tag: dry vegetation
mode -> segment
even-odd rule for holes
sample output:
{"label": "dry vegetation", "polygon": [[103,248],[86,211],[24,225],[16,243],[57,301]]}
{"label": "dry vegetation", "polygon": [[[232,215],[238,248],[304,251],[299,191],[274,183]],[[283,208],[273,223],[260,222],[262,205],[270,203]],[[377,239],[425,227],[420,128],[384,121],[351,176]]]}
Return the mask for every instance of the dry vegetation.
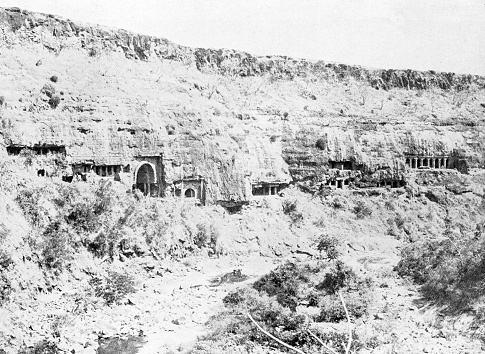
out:
{"label": "dry vegetation", "polygon": [[[36,177],[34,168],[40,160],[61,172],[68,161],[52,155],[39,157],[26,148],[18,158],[0,155],[0,352],[29,354],[70,352],[94,354],[101,338],[131,335],[146,340],[140,353],[280,353],[288,350],[257,328],[255,322],[273,336],[308,354],[322,352],[327,344],[339,353],[482,353],[485,332],[483,299],[484,251],[484,174],[429,176],[419,186],[412,175],[405,188],[311,193],[297,184],[285,190],[285,196],[255,197],[250,203],[231,213],[216,205],[200,207],[176,198],[156,199],[128,192],[119,183],[103,181],[91,184]],[[457,90],[377,90],[361,81],[324,70],[293,77],[270,75],[243,77],[229,62],[223,71],[200,70],[190,61],[154,60],[134,61],[93,41],[81,48],[59,39],[53,51],[38,43],[15,44],[15,37],[5,39],[0,56],[0,134],[5,144],[13,138],[36,141],[45,137],[82,139],[90,131],[101,141],[110,141],[112,126],[158,136],[170,143],[182,138],[192,141],[214,141],[221,151],[210,163],[236,158],[229,151],[243,152],[274,167],[281,163],[282,143],[325,149],[326,140],[312,137],[321,127],[370,121],[374,124],[407,124],[430,131],[446,125],[481,144],[478,127],[482,123],[485,91],[473,85]],[[371,128],[365,144],[376,145],[376,154],[387,153]],[[339,293],[346,303],[350,321],[340,300]],[[263,147],[269,154],[255,154]],[[347,330],[351,322],[352,342]]]}

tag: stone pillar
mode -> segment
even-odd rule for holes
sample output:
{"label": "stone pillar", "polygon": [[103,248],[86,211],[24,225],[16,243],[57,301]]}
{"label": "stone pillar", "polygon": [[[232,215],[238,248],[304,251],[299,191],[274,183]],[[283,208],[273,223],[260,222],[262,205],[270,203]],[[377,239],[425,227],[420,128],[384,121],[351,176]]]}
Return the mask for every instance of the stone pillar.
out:
{"label": "stone pillar", "polygon": [[431,159],[429,158],[427,158],[427,167],[431,167],[430,164]]}
{"label": "stone pillar", "polygon": [[430,167],[433,168],[434,168],[435,164],[435,159],[433,158],[431,158],[431,163]]}
{"label": "stone pillar", "polygon": [[444,160],[444,168],[448,168],[448,158],[445,157]]}

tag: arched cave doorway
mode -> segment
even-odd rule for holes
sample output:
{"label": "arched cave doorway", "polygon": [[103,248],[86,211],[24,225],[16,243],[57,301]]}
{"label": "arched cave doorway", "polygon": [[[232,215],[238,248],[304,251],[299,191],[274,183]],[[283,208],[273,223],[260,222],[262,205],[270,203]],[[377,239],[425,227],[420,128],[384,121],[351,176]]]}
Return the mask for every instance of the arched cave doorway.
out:
{"label": "arched cave doorway", "polygon": [[193,189],[189,188],[185,191],[185,197],[188,198],[194,198],[195,196],[195,191]]}
{"label": "arched cave doorway", "polygon": [[142,162],[137,168],[135,172],[135,187],[143,192],[144,195],[148,195],[151,194],[152,188],[157,182],[156,177],[155,169],[152,164],[146,162]]}

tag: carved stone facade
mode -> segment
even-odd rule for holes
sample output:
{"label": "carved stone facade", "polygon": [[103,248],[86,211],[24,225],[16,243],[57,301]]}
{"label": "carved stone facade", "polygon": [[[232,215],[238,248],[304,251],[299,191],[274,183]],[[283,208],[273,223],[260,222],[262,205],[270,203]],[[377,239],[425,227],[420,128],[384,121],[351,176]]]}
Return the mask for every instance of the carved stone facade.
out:
{"label": "carved stone facade", "polygon": [[174,182],[174,196],[186,199],[193,200],[198,204],[205,205],[206,201],[206,183],[205,179],[201,176],[194,176],[190,177],[186,177],[180,180]]}

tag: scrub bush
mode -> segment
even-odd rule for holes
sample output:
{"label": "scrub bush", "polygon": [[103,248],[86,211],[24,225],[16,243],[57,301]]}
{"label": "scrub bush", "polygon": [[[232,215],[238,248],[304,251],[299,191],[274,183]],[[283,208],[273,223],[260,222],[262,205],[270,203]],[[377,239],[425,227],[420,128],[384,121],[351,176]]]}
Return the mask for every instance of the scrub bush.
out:
{"label": "scrub bush", "polygon": [[323,251],[325,254],[327,259],[332,260],[338,259],[341,254],[341,253],[338,248],[340,243],[338,239],[336,237],[324,234],[320,236],[317,246],[317,250],[322,253]]}
{"label": "scrub bush", "polygon": [[455,238],[452,234],[447,234],[445,239],[437,240],[427,240],[410,244],[403,248],[400,261],[397,266],[398,275],[409,276],[417,283],[423,285],[421,289],[425,297],[432,301],[448,306],[452,309],[472,310],[474,304],[478,304],[485,292],[485,245],[484,224],[478,224],[473,235],[461,235]]}
{"label": "scrub bush", "polygon": [[354,205],[353,211],[358,219],[362,219],[366,217],[368,217],[372,215],[372,209],[363,201],[358,201],[355,206]]}
{"label": "scrub bush", "polygon": [[108,271],[108,277],[93,277],[89,282],[93,289],[95,296],[103,298],[107,305],[120,304],[126,295],[136,292],[134,278],[127,274],[124,274],[113,271]]}

